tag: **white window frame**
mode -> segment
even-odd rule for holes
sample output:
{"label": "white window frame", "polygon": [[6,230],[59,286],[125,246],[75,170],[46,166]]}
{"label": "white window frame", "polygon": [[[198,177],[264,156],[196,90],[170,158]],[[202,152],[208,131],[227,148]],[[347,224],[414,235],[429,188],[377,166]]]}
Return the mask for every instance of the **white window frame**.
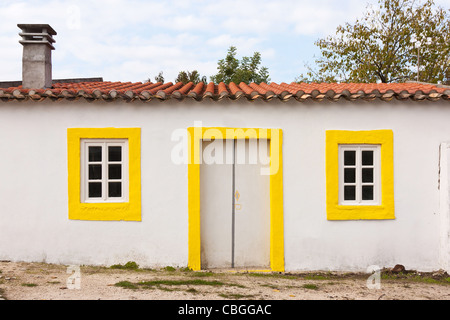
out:
{"label": "white window frame", "polygon": [[[81,173],[80,177],[81,187],[81,203],[115,203],[128,202],[129,196],[129,179],[128,174],[129,170],[128,147],[128,139],[81,139],[80,153],[81,165]],[[121,146],[122,155],[120,162],[118,161],[111,162],[111,164],[121,164],[121,179],[108,179],[108,146]],[[102,183],[102,197],[89,198],[88,187],[89,182],[95,182],[93,181]],[[102,179],[89,181],[89,164],[94,164],[102,164]],[[99,162],[89,162],[89,157],[88,148],[92,146],[98,146],[102,147],[102,160]],[[108,197],[108,182],[122,182],[121,197]]]}
{"label": "white window frame", "polygon": [[[369,144],[341,144],[339,147],[339,205],[381,205],[381,145]],[[344,151],[356,151],[355,166],[344,166]],[[344,185],[355,185],[356,187],[355,200],[344,200]],[[362,185],[373,185],[373,200],[362,200]],[[366,183],[362,182],[362,168],[373,168],[373,183]],[[344,169],[355,167],[355,183],[345,183],[344,178]],[[373,151],[373,165],[362,165],[362,151]]]}

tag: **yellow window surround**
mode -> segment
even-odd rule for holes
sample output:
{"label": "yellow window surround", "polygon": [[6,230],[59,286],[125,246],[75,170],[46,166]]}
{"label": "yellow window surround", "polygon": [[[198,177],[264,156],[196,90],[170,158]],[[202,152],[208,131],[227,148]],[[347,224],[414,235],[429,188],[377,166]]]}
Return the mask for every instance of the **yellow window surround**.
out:
{"label": "yellow window surround", "polygon": [[[392,130],[351,131],[337,130],[328,130],[326,133],[326,175],[327,219],[332,220],[387,219],[395,219],[394,201],[393,134]],[[339,205],[339,145],[365,145],[363,144],[380,145],[381,161],[380,165],[381,171],[381,201],[380,205]]]}
{"label": "yellow window surround", "polygon": [[[109,221],[107,220],[141,221],[141,180],[140,147],[141,143],[140,128],[67,128],[68,157],[68,175],[69,219],[76,220],[96,220]],[[81,203],[81,161],[80,157],[81,153],[81,139],[128,139],[128,162],[129,172],[128,177],[129,185],[128,202],[106,203]]]}
{"label": "yellow window surround", "polygon": [[270,264],[271,270],[280,272],[284,271],[284,233],[283,210],[283,192],[282,169],[282,129],[229,128],[219,127],[189,127],[188,132],[188,219],[189,224],[188,229],[189,250],[188,257],[188,266],[194,270],[201,270],[200,211],[200,141],[204,139],[265,139],[270,140],[270,166],[269,170],[270,178]]}

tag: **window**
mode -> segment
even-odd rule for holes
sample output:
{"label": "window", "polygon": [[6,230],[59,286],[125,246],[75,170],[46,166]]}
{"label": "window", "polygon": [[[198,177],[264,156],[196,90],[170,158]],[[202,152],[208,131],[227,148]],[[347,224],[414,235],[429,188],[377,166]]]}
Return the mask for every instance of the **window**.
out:
{"label": "window", "polygon": [[82,173],[81,187],[81,191],[83,202],[126,202],[128,198],[128,181],[127,177],[128,165],[128,140],[121,139],[107,140],[97,139],[93,140],[87,139],[81,139],[81,154],[82,164],[81,169]]}
{"label": "window", "polygon": [[67,132],[68,150],[68,177],[69,219],[82,220],[114,220],[141,221],[141,188],[140,165],[140,128],[68,128]]}
{"label": "window", "polygon": [[339,203],[343,205],[380,205],[380,162],[379,158],[380,154],[380,145],[339,145]]}
{"label": "window", "polygon": [[393,134],[392,130],[351,131],[337,130],[328,130],[326,134],[326,196],[327,220],[388,219],[395,219],[394,209]]}

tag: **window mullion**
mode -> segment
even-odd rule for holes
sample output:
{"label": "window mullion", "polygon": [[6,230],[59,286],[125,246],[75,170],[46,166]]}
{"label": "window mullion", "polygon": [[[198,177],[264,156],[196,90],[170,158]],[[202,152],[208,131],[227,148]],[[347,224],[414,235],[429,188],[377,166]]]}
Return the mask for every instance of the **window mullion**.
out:
{"label": "window mullion", "polygon": [[84,202],[89,196],[89,192],[88,194],[89,186],[89,147],[88,143],[83,143],[83,153],[84,151],[83,158],[83,165],[84,167],[82,168],[84,189],[83,191],[83,195],[82,195]]}
{"label": "window mullion", "polygon": [[339,148],[338,162],[339,174],[339,190],[338,194],[339,200],[339,204],[343,203],[344,201],[344,171],[345,173],[344,164],[344,148]]}
{"label": "window mullion", "polygon": [[356,160],[355,158],[356,163],[355,164],[356,168],[355,172],[356,176],[356,201],[359,205],[362,201],[362,164],[361,166],[362,160],[361,151],[361,147],[357,147],[356,150]]}
{"label": "window mullion", "polygon": [[107,171],[107,160],[106,156],[107,154],[106,150],[107,148],[107,144],[108,143],[104,142],[102,144],[102,197],[103,201],[106,201],[107,199],[107,175],[106,177]]}
{"label": "window mullion", "polygon": [[380,157],[381,153],[381,148],[379,147],[375,149],[374,160],[374,191],[375,195],[374,197],[377,203],[381,204],[381,161]]}

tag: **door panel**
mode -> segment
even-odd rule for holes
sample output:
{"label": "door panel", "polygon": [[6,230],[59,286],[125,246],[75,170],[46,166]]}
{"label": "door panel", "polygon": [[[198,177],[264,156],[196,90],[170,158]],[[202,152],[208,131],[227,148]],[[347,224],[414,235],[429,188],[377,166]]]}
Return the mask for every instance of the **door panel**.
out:
{"label": "door panel", "polygon": [[[255,140],[243,140],[238,142],[236,158],[238,160],[241,150],[238,143],[245,142],[245,155],[246,159],[245,163],[241,163],[241,161],[236,161],[235,170],[235,189],[238,196],[235,199],[235,234],[234,267],[246,268],[253,267],[268,268],[270,263],[270,187],[269,175],[261,175],[262,164],[259,156],[255,157],[256,163],[249,158],[250,152],[259,152],[260,147],[262,152],[270,149],[266,146],[263,146],[262,143],[268,144],[268,141],[261,140],[257,144]],[[253,143],[256,143],[251,147],[249,146]],[[258,148],[253,149],[254,146]]]}
{"label": "door panel", "polygon": [[[215,158],[219,163],[207,163],[203,162],[200,166],[200,188],[201,252],[201,268],[221,268],[231,266],[232,248],[232,205],[231,201],[232,193],[232,164],[226,164],[225,160],[226,150],[225,143],[223,148],[216,142],[210,142],[202,141],[202,155],[206,150],[207,154],[204,158],[208,158],[211,154],[217,156],[219,151],[218,148],[222,148],[223,155],[223,159]],[[215,148],[216,150],[211,152],[211,148]]]}
{"label": "door panel", "polygon": [[[259,141],[255,140],[230,140],[233,144],[230,149],[230,144],[214,142],[202,142],[202,159],[209,158],[208,163],[203,162],[200,166],[200,195],[201,243],[201,268],[228,268],[232,267],[247,268],[268,268],[270,264],[270,179],[268,175],[261,175],[261,168],[269,166],[263,161],[268,160],[269,142],[264,140]],[[211,163],[211,153],[215,156],[216,163]],[[263,158],[259,155],[260,149],[264,154]]]}

